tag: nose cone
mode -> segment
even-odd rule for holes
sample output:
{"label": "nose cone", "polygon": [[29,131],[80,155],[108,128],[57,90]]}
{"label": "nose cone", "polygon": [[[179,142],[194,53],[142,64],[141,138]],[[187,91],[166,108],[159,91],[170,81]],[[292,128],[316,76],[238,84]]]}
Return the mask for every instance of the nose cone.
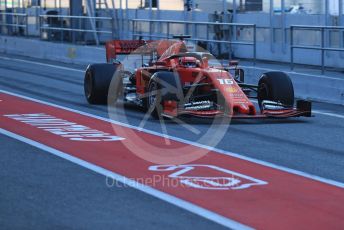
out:
{"label": "nose cone", "polygon": [[243,103],[239,105],[239,112],[242,114],[249,114],[250,113],[250,109],[248,105]]}
{"label": "nose cone", "polygon": [[256,112],[255,108],[252,104],[248,103],[241,103],[239,104],[238,104],[234,107],[235,109],[239,114],[254,115],[256,114]]}

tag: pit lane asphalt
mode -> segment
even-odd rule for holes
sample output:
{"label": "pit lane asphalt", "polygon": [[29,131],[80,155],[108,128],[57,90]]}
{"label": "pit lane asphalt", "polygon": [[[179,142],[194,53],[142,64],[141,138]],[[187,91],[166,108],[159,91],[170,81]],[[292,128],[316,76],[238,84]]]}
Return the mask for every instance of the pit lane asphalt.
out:
{"label": "pit lane asphalt", "polygon": [[65,160],[8,137],[0,135],[1,150],[0,163],[0,175],[1,179],[0,196],[0,229],[126,229],[130,230],[135,229],[172,229],[225,229],[225,228],[179,208],[124,185],[108,180],[102,176]]}
{"label": "pit lane asphalt", "polygon": [[[137,218],[145,223],[139,228],[150,228],[155,225],[159,228],[192,226],[196,229],[212,229],[221,227],[210,222],[128,188],[114,189],[108,189],[104,184],[105,179],[88,171],[52,156],[44,155],[41,151],[5,137],[1,137],[1,143],[6,143],[1,149],[2,179],[11,174],[11,179],[4,179],[4,184],[9,186],[1,186],[1,194],[0,213],[5,213],[5,220],[0,225],[6,225],[14,218],[7,210],[10,200],[18,211],[23,209],[20,219],[25,223],[25,218],[30,218],[29,211],[33,208],[42,214],[46,211],[50,212],[49,219],[42,218],[42,223],[47,220],[53,221],[57,224],[68,224],[73,222],[59,222],[63,212],[70,204],[74,208],[71,214],[80,222],[97,216],[105,222],[92,222],[105,225],[118,223],[112,217],[120,216],[124,223],[129,223],[132,218]],[[216,147],[225,150],[272,163],[333,180],[344,182],[344,143],[343,139],[344,129],[344,118],[316,114],[315,118],[295,118],[284,120],[258,120],[232,121],[224,136]],[[89,106],[85,100],[83,93],[83,73],[71,70],[39,65],[32,63],[13,60],[5,60],[0,58],[0,89],[16,93],[93,114],[104,117],[108,117],[107,106]],[[169,135],[193,141],[198,141],[199,135],[194,134],[174,122],[166,121],[167,129]],[[133,125],[138,125],[144,117],[144,112],[130,106],[124,112],[120,109],[120,115],[118,119]],[[330,104],[314,103],[315,110],[344,115],[344,107]],[[204,119],[186,119],[185,121],[200,131],[201,135],[207,132],[211,122]],[[83,70],[86,67],[10,56],[16,58]],[[150,118],[144,128],[161,132],[160,122]],[[40,193],[35,202],[24,202],[23,191],[33,194]],[[83,210],[85,206],[82,201],[72,199],[81,196],[86,203],[88,196],[91,201],[88,207],[95,207],[93,211],[87,212]],[[50,206],[39,202],[40,195],[59,204]],[[7,189],[11,184],[13,179],[23,183],[12,185],[13,193],[9,196]],[[62,169],[67,166],[71,170],[67,173],[57,169],[49,171],[56,165]],[[104,197],[108,197],[106,205],[99,203]],[[46,177],[44,173],[53,177],[56,183],[50,184],[51,177]],[[51,194],[59,194],[58,191],[65,195],[54,198]],[[54,199],[56,199],[69,204],[65,207]],[[42,189],[37,189],[29,184],[35,184]],[[125,199],[116,199],[117,196],[126,196]],[[18,172],[18,168],[25,171],[25,174]],[[158,217],[159,213],[163,213],[164,217]],[[70,180],[72,173],[76,178]],[[78,218],[78,212],[84,213]],[[33,161],[37,168],[31,166]],[[203,224],[195,226],[198,221]],[[4,202],[3,196],[9,201]],[[40,218],[33,218],[40,222]],[[64,201],[66,195],[68,202]],[[8,152],[12,154],[6,156]],[[83,185],[87,188],[79,187]],[[17,200],[23,202],[13,202]]]}

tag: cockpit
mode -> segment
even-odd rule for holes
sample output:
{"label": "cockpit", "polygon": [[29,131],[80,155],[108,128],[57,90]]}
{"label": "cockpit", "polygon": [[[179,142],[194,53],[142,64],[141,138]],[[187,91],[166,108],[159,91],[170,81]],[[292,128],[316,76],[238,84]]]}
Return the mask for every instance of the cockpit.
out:
{"label": "cockpit", "polygon": [[182,57],[180,58],[179,59],[179,66],[186,68],[195,68],[200,67],[201,64],[199,60],[196,59],[198,58],[192,57]]}

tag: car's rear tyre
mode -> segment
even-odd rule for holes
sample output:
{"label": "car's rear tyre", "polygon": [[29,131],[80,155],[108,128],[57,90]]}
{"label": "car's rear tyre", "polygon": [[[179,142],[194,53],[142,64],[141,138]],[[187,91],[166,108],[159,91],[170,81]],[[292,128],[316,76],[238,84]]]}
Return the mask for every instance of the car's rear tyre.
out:
{"label": "car's rear tyre", "polygon": [[258,86],[258,102],[260,107],[262,108],[262,102],[266,100],[271,101],[278,102],[288,107],[292,107],[294,104],[294,90],[292,82],[288,75],[282,72],[267,72],[262,75],[259,81]]}
{"label": "car's rear tyre", "polygon": [[116,67],[112,64],[94,64],[88,66],[85,74],[84,83],[84,90],[85,96],[87,100],[90,104],[106,104],[108,99],[109,89],[111,81],[116,70]]}

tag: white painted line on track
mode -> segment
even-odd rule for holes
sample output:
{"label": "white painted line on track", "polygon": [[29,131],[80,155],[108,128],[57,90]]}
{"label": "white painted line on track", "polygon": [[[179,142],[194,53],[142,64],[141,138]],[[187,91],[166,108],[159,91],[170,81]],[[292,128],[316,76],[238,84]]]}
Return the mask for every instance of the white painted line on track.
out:
{"label": "white painted line on track", "polygon": [[[312,114],[318,114],[327,116],[334,117],[342,119],[344,119],[344,115],[337,114],[329,112],[317,110],[312,110]],[[254,99],[252,100],[251,100],[254,104],[258,104],[258,101]]]}
{"label": "white painted line on track", "polygon": [[84,73],[86,71],[82,70],[73,68],[66,67],[55,65],[43,63],[33,61],[25,60],[21,59],[13,58],[4,57],[0,56],[0,59],[12,61],[16,61],[25,63],[39,65],[49,67],[65,70],[71,71],[80,72]]}
{"label": "white painted line on track", "polygon": [[261,160],[241,155],[242,154],[235,153],[212,147],[186,140],[173,136],[161,134],[161,133],[134,126],[124,123],[106,118],[95,115],[77,110],[47,102],[25,96],[3,90],[0,90],[0,92],[37,102],[43,104],[62,109],[76,113],[86,116],[94,118],[108,122],[125,127],[157,136],[166,138],[186,144],[195,146],[206,149],[210,151],[214,151],[219,153],[225,155],[233,157],[251,162],[286,172],[297,175],[314,180],[335,186],[337,187],[344,188],[344,183],[314,175],[304,172],[281,166]]}
{"label": "white painted line on track", "polygon": [[212,221],[229,228],[234,229],[246,230],[247,229],[253,229],[249,227],[240,223],[198,206],[191,203],[168,194],[143,184],[137,182],[119,174],[110,171],[86,161],[80,159],[63,152],[27,138],[8,131],[0,128],[0,133],[45,151],[81,166],[97,173],[105,176],[131,187],[148,194],[193,213]]}
{"label": "white painted line on track", "polygon": [[[339,77],[338,78],[334,77],[323,76],[314,74],[310,74],[297,72],[293,71],[289,71],[281,70],[284,72],[288,74],[296,74],[306,76],[318,78],[329,79],[335,80],[344,81],[344,79]],[[262,67],[248,66],[243,65],[242,67],[249,69],[254,69],[266,71],[276,71],[276,69],[266,68]]]}
{"label": "white painted line on track", "polygon": [[311,112],[315,114],[319,114],[321,115],[334,117],[344,119],[344,115],[341,115],[328,112],[324,111],[320,111],[316,110]]}

